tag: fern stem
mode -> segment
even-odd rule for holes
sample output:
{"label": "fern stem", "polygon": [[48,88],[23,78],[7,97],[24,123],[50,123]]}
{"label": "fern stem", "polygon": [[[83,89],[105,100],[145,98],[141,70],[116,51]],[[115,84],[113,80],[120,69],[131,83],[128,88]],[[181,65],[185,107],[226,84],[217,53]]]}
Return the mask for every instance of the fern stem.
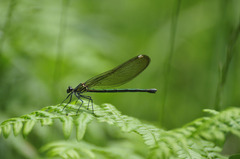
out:
{"label": "fern stem", "polygon": [[2,30],[3,35],[1,36],[0,37],[0,56],[1,56],[3,44],[7,35],[9,29],[11,25],[11,21],[13,13],[14,10],[17,2],[15,1],[17,0],[11,0],[9,3],[8,11],[7,12],[6,19],[1,30]]}
{"label": "fern stem", "polygon": [[161,108],[159,118],[160,116],[160,124],[163,125],[164,123],[164,114],[166,102],[167,94],[168,94],[168,90],[169,78],[171,70],[171,65],[172,57],[174,52],[175,40],[177,27],[178,17],[180,10],[181,0],[177,0],[176,9],[173,10],[172,20],[171,24],[170,41],[170,51],[167,58],[166,57],[165,70],[164,77],[163,91],[162,106]]}
{"label": "fern stem", "polygon": [[220,105],[222,101],[222,95],[224,86],[226,82],[227,76],[227,75],[229,68],[234,52],[233,50],[238,38],[240,30],[240,21],[239,19],[239,23],[237,27],[233,32],[231,38],[230,38],[227,46],[226,55],[225,63],[224,64],[220,71],[220,77],[217,88],[215,100],[215,110],[219,110],[220,109]]}

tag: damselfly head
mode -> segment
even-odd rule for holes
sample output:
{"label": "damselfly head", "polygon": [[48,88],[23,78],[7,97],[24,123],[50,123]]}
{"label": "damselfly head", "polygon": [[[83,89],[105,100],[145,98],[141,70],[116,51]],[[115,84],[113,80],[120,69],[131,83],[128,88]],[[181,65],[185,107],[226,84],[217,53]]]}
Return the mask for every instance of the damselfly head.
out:
{"label": "damselfly head", "polygon": [[67,93],[69,93],[73,91],[73,88],[70,86],[68,86]]}

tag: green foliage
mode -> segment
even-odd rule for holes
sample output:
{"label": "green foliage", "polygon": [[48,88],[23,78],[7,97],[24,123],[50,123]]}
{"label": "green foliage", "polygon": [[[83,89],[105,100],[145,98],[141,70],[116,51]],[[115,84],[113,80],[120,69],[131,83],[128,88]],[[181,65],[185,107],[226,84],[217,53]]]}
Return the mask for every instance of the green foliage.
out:
{"label": "green foliage", "polygon": [[109,158],[125,158],[138,159],[142,159],[144,158],[134,153],[131,149],[123,148],[120,146],[113,146],[113,145],[106,147],[99,147],[83,141],[79,142],[71,141],[57,141],[59,142],[54,142],[46,145],[40,150],[43,152],[47,152],[47,156],[54,157],[58,156],[62,158],[74,158],[72,159],[81,158],[91,158],[89,159],[96,158],[104,158],[102,159]]}
{"label": "green foliage", "polygon": [[[41,152],[46,153],[46,156],[66,158],[189,158],[222,158],[221,154],[234,154],[239,153],[239,140],[231,140],[230,134],[224,144],[227,133],[239,136],[238,115],[238,109],[234,108],[223,111],[229,104],[238,106],[240,102],[239,75],[240,62],[239,49],[239,35],[240,31],[239,14],[240,1],[183,1],[179,0],[171,1],[132,1],[126,0],[116,1],[112,0],[98,1],[91,0],[75,1],[64,0],[58,1],[0,0],[0,114],[1,122],[7,120],[1,124],[0,133],[4,135],[0,139],[0,158],[41,158],[37,150],[42,147]],[[63,106],[51,106],[18,118],[9,118],[30,112],[50,103],[58,103],[65,98],[67,86],[75,86],[98,74],[114,67],[126,60],[139,54],[147,54],[152,58],[151,63],[145,72],[121,88],[158,88],[158,93],[154,95],[146,94],[112,94],[91,95],[95,102],[100,103],[108,102],[115,104],[122,114],[111,105],[95,106],[97,116],[93,116],[90,111],[83,109],[76,115],[77,106],[69,105],[68,109],[62,111]],[[221,111],[205,110],[213,117],[203,117],[202,109],[214,106],[214,110]],[[152,123],[164,126],[168,131],[155,127]],[[71,141],[62,141],[63,135]],[[138,119],[149,121],[149,123],[142,122]],[[190,123],[181,128],[184,123]],[[238,158],[239,154],[231,157]],[[72,140],[76,138],[78,142]]]}
{"label": "green foliage", "polygon": [[[135,118],[123,115],[113,106],[109,104],[104,104],[100,106],[94,105],[95,114],[82,108],[77,115],[78,105],[69,104],[62,112],[63,107],[62,105],[50,106],[23,116],[9,119],[1,123],[0,130],[5,138],[9,136],[12,130],[16,137],[22,130],[22,134],[25,138],[30,133],[37,122],[40,122],[42,126],[52,125],[55,120],[58,120],[62,122],[64,135],[67,139],[71,135],[74,124],[76,128],[76,137],[79,142],[68,140],[70,141],[56,141],[48,144],[42,147],[41,151],[46,153],[46,155],[50,157],[73,158],[102,158],[106,157],[121,158],[185,158],[227,158],[220,154],[227,133],[231,133],[237,136],[240,136],[240,108],[231,108],[221,112],[219,112],[212,110],[204,110],[212,115],[209,117],[202,117],[180,128],[167,131],[150,124],[147,124]],[[104,147],[95,145],[83,140],[86,130],[86,129],[91,122],[104,123],[111,126],[117,127],[126,134],[133,133],[140,135],[148,149],[148,153],[140,155],[135,153],[134,149],[123,150],[125,149],[116,143],[114,147],[109,145]],[[83,107],[87,107],[86,103]],[[93,132],[97,134],[99,132]]]}

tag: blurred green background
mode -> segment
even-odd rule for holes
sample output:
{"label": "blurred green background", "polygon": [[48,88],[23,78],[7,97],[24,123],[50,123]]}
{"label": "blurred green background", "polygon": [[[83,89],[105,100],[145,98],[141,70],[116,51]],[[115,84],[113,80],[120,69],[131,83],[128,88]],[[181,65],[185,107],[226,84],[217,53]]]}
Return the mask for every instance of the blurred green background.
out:
{"label": "blurred green background", "polygon": [[[239,22],[240,8],[240,1],[236,0],[229,1],[225,0],[197,1],[181,1],[177,22],[173,26],[177,28],[175,37],[174,50],[170,63],[168,60],[171,46],[172,21],[178,6],[178,1],[137,0],[109,0],[101,1],[93,0],[71,1],[64,0],[60,1],[38,0],[33,1],[27,0],[0,0],[0,118],[1,122],[9,118],[23,115],[46,106],[60,104],[67,94],[66,90],[68,86],[74,87],[90,78],[114,67],[139,54],[145,54],[151,57],[151,62],[148,68],[135,79],[120,88],[158,88],[157,94],[139,93],[100,94],[89,93],[92,97],[95,104],[110,103],[114,105],[124,114],[138,118],[168,129],[177,128],[203,115],[202,108],[213,108],[220,74],[219,70],[225,61],[227,45],[233,31]],[[239,41],[235,48],[221,99],[221,109],[231,106],[238,106],[240,102],[240,84]],[[32,135],[28,141],[37,142],[38,148],[51,139],[52,135],[63,135],[58,131],[51,128],[51,133],[43,128],[40,132],[32,132],[40,135]],[[4,147],[5,142],[10,139],[0,139],[0,146]],[[42,134],[49,137],[38,139]],[[166,73],[167,66],[170,66],[170,71]],[[162,107],[165,100],[164,113]],[[167,88],[167,95],[163,89]],[[23,141],[20,137],[16,139]]]}

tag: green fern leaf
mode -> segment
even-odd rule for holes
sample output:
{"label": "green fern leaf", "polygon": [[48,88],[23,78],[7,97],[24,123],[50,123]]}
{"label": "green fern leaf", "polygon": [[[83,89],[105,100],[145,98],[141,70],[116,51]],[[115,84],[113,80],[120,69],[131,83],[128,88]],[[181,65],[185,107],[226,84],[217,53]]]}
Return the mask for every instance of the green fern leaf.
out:
{"label": "green fern leaf", "polygon": [[27,120],[23,127],[23,136],[25,137],[30,133],[36,122],[34,118],[33,120]]}
{"label": "green fern leaf", "polygon": [[[88,106],[85,101],[82,108],[76,116],[76,113],[79,107],[78,105],[69,104],[63,112],[63,106],[59,105],[46,107],[38,111],[16,118],[8,119],[0,124],[0,130],[2,130],[3,135],[6,139],[10,134],[12,128],[15,136],[22,132],[19,130],[23,129],[23,136],[28,135],[31,131],[36,122],[40,121],[42,125],[51,125],[56,118],[61,121],[63,125],[63,132],[65,137],[68,138],[71,134],[74,124],[76,127],[76,137],[79,141],[83,139],[88,124],[92,122],[95,117],[96,121],[109,124],[119,128],[122,131],[126,133],[134,133],[140,135],[149,150],[148,158],[227,158],[220,154],[222,145],[226,137],[226,134],[230,132],[239,136],[240,136],[240,108],[233,108],[220,112],[212,110],[204,110],[212,115],[211,117],[202,117],[178,129],[166,131],[150,124],[146,124],[135,118],[124,115],[113,106],[109,104],[104,104],[100,106],[94,104],[95,112],[95,116],[91,112],[84,109]],[[60,147],[54,146],[53,150],[49,150],[54,157],[56,153],[62,152],[62,157],[69,158],[87,156],[90,158],[94,158],[96,152],[88,148],[80,150],[76,148],[72,149],[64,149],[64,146]],[[103,151],[109,154],[116,155],[109,152]]]}
{"label": "green fern leaf", "polygon": [[10,124],[8,125],[6,125],[2,127],[3,134],[4,138],[8,138],[9,134],[10,136],[11,130],[12,128]]}
{"label": "green fern leaf", "polygon": [[50,118],[44,118],[40,120],[42,126],[52,125],[53,124],[53,120]]}
{"label": "green fern leaf", "polygon": [[85,133],[87,126],[93,119],[93,116],[84,112],[75,120],[76,129],[76,133],[77,131],[76,136],[78,141],[80,141],[83,137]]}
{"label": "green fern leaf", "polygon": [[142,159],[144,158],[136,154],[137,153],[128,149],[125,149],[121,147],[116,147],[112,145],[108,147],[99,147],[83,141],[78,142],[70,141],[57,141],[59,142],[54,142],[46,145],[41,148],[41,152],[46,152],[49,156],[54,157],[69,158],[73,159],[82,158],[90,159],[103,158],[109,158],[128,159]]}
{"label": "green fern leaf", "polygon": [[69,137],[71,134],[73,126],[73,118],[69,116],[63,116],[65,117],[61,117],[60,119],[63,123],[63,132],[66,139],[69,138]]}
{"label": "green fern leaf", "polygon": [[14,136],[16,136],[21,132],[23,125],[23,123],[21,121],[17,121],[13,123],[13,128]]}

